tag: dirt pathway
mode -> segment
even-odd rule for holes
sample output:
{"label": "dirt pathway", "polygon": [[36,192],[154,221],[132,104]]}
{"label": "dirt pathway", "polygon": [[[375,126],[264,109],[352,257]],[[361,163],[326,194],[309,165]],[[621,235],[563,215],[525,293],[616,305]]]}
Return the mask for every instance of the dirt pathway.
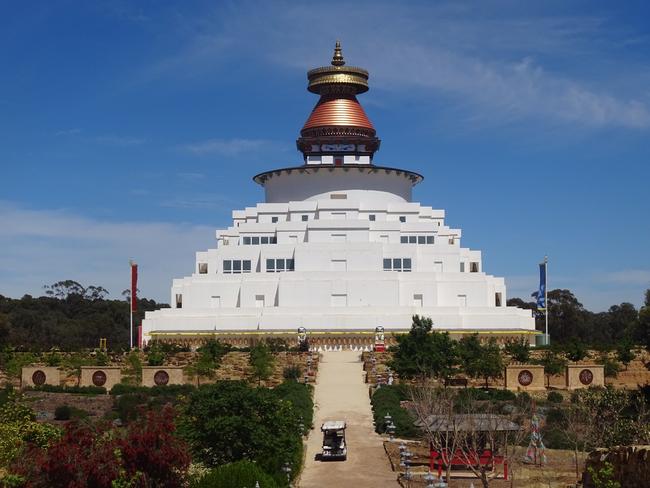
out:
{"label": "dirt pathway", "polygon": [[[308,437],[305,465],[298,487],[303,488],[321,488],[330,486],[338,488],[351,487],[358,488],[397,487],[396,473],[392,472],[382,446],[382,439],[373,431],[372,416],[367,386],[363,381],[363,372],[359,352],[348,351],[324,352],[319,367],[314,399],[316,406],[314,428]],[[348,428],[346,434],[348,449],[347,462],[321,462],[314,459],[320,453],[322,438],[320,427],[324,420],[346,420]]]}

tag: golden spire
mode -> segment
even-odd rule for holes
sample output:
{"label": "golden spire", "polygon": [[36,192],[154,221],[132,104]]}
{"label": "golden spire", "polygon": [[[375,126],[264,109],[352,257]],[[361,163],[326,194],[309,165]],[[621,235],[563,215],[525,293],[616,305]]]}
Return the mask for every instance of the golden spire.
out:
{"label": "golden spire", "polygon": [[335,45],[334,54],[332,59],[331,64],[335,66],[341,66],[345,65],[345,62],[342,53],[341,45],[339,40],[337,40]]}

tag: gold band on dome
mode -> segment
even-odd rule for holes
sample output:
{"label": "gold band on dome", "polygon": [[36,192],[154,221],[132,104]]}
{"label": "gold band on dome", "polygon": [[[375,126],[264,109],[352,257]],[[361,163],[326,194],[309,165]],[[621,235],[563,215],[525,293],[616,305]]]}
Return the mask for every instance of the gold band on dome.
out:
{"label": "gold band on dome", "polygon": [[337,40],[331,66],[320,67],[310,70],[307,75],[309,81],[308,90],[313,93],[320,93],[326,87],[330,87],[333,85],[346,85],[350,87],[354,93],[359,94],[368,91],[368,71],[361,68],[345,66],[345,62],[343,58],[340,44]]}

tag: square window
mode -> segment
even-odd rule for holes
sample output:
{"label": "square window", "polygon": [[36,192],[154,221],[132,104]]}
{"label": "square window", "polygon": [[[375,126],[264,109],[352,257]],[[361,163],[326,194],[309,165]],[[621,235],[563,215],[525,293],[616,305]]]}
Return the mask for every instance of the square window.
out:
{"label": "square window", "polygon": [[241,273],[241,260],[234,260],[232,261],[233,267],[233,273]]}
{"label": "square window", "polygon": [[391,259],[387,258],[386,258],[384,259],[383,260],[383,267],[385,271],[389,271],[392,269],[391,264]]}
{"label": "square window", "polygon": [[246,273],[250,273],[251,271],[251,261],[249,260],[244,260],[242,264],[243,264],[243,272]]}
{"label": "square window", "polygon": [[251,240],[252,245],[259,245],[260,241],[260,238],[256,236],[257,237],[252,237]]}
{"label": "square window", "polygon": [[392,260],[393,270],[400,271],[402,266],[402,262],[401,258],[395,258]]}
{"label": "square window", "polygon": [[208,272],[208,263],[199,263],[198,266],[198,270],[199,274],[207,274]]}
{"label": "square window", "polygon": [[273,222],[271,223],[277,223],[278,221],[278,217],[272,217],[271,221]]}
{"label": "square window", "polygon": [[249,237],[243,237],[243,244],[246,245],[250,245],[251,243],[251,238]]}
{"label": "square window", "polygon": [[308,215],[302,215],[301,218],[302,221],[308,221]]}
{"label": "square window", "polygon": [[294,259],[286,259],[286,270],[289,271],[294,271]]}
{"label": "square window", "polygon": [[399,219],[399,221],[403,223],[406,222],[406,217],[404,216],[400,216]]}
{"label": "square window", "polygon": [[426,236],[426,244],[434,244],[434,236]]}
{"label": "square window", "polygon": [[417,242],[417,236],[409,236],[409,243],[412,244],[416,244]]}
{"label": "square window", "polygon": [[263,244],[268,244],[269,240],[269,237],[267,236],[262,236],[264,237],[260,237],[260,243]]}
{"label": "square window", "polygon": [[406,244],[407,242],[408,244],[408,236],[400,236],[400,243]]}
{"label": "square window", "polygon": [[284,271],[285,269],[285,260],[283,259],[276,259],[276,267],[277,271]]}
{"label": "square window", "polygon": [[273,259],[266,259],[266,271],[269,272],[274,272],[275,270],[275,260]]}
{"label": "square window", "polygon": [[418,244],[425,244],[426,242],[426,237],[424,236],[418,236]]}
{"label": "square window", "polygon": [[271,239],[269,240],[270,244],[277,244],[277,238],[278,237],[274,236],[269,238]]}
{"label": "square window", "polygon": [[374,221],[376,220],[376,216],[374,214],[370,214],[369,217],[369,221]]}
{"label": "square window", "polygon": [[479,272],[479,263],[477,262],[470,262],[470,272],[474,273]]}
{"label": "square window", "polygon": [[403,271],[408,272],[412,271],[411,270],[411,259],[409,258],[404,258],[402,262],[403,262]]}
{"label": "square window", "polygon": [[223,263],[223,272],[226,273],[231,273],[232,271],[232,261],[230,260],[224,260]]}

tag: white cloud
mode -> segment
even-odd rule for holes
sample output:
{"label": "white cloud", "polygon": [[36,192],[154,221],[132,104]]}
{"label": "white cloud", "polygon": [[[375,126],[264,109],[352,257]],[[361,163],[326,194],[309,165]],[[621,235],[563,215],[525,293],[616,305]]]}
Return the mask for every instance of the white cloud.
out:
{"label": "white cloud", "polygon": [[[516,16],[507,9],[486,7],[487,15],[478,15],[467,5],[456,3],[404,7],[394,3],[377,2],[345,5],[345,15],[338,16],[336,26],[313,20],[330,17],[333,5],[286,3],[281,5],[249,2],[247,8],[217,8],[213,14],[180,21],[184,38],[181,48],[149,67],[151,77],[198,73],[203,78],[210,69],[222,72],[232,59],[268,62],[301,71],[327,61],[334,38],[342,37],[345,57],[353,64],[360,64],[370,70],[372,86],[408,96],[409,88],[419,88],[429,92],[432,97],[446,96],[468,111],[468,120],[504,123],[528,119],[589,128],[612,127],[643,129],[650,127],[650,102],[645,85],[639,81],[639,73],[648,70],[643,66],[626,66],[613,49],[636,33],[613,32],[606,19],[589,16],[580,17]],[[194,152],[227,152],[229,147],[223,140],[194,146]],[[619,85],[610,81],[615,77],[624,78]],[[253,19],[248,13],[251,9],[259,13]],[[554,69],[558,64],[566,67]]]}
{"label": "white cloud", "polygon": [[113,297],[119,297],[122,290],[129,287],[129,272],[128,261],[131,257],[138,262],[140,269],[140,286],[143,296],[168,302],[172,279],[193,273],[195,252],[214,246],[214,229],[206,226],[158,222],[146,223],[129,221],[111,222],[87,218],[64,211],[46,210],[30,210],[17,207],[6,202],[0,202],[0,247],[3,251],[0,255],[0,294],[18,297],[26,293],[37,296],[42,294],[42,286],[64,279],[73,279],[85,285],[101,285],[108,289]]}
{"label": "white cloud", "polygon": [[261,139],[241,139],[237,138],[231,139],[214,139],[203,140],[181,146],[183,149],[196,155],[202,155],[215,154],[232,157],[247,153],[256,152],[272,148],[275,144],[273,142]]}

